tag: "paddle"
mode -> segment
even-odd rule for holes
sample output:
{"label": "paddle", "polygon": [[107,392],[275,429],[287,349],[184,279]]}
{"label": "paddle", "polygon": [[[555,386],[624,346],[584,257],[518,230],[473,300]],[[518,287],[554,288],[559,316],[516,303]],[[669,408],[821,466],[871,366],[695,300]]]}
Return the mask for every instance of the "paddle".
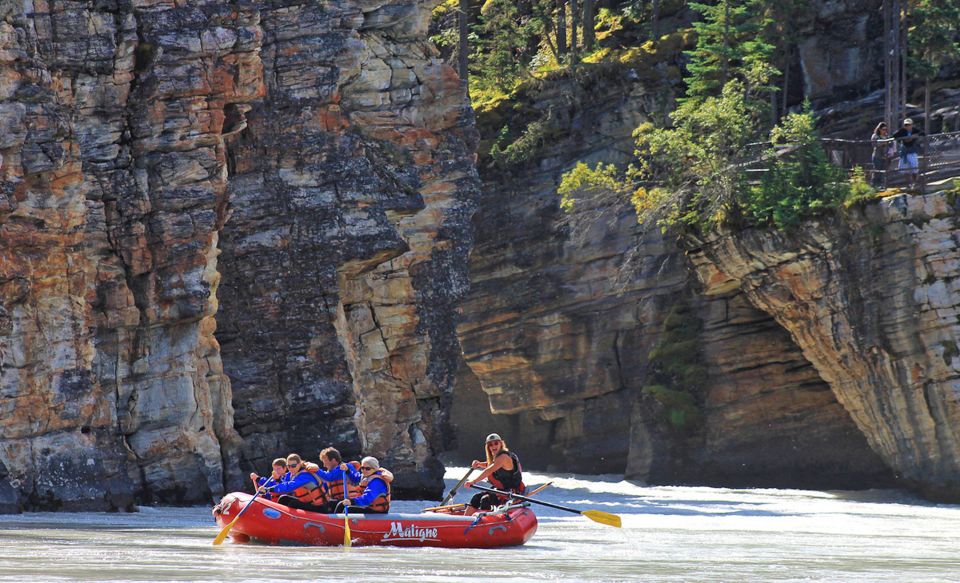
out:
{"label": "paddle", "polygon": [[[457,503],[459,504],[445,505],[427,508],[424,509],[423,512],[433,512],[442,510],[446,510],[459,509],[464,507],[468,504],[464,503]],[[539,492],[548,487],[552,484],[552,481],[544,484],[540,486],[534,490],[526,494],[527,496],[531,496]]]}
{"label": "paddle", "polygon": [[466,506],[466,503],[459,503],[456,504],[440,506],[425,508],[422,512],[434,512],[442,510],[460,509]]}
{"label": "paddle", "polygon": [[540,486],[534,490],[530,492],[525,494],[527,496],[533,496],[533,495],[538,493],[548,487],[552,484],[552,481],[544,484]]}
{"label": "paddle", "polygon": [[453,487],[449,493],[443,500],[440,507],[446,506],[454,497],[458,490],[469,477],[473,471],[472,466],[454,487]]}
{"label": "paddle", "polygon": [[621,526],[621,518],[617,515],[595,510],[579,510],[550,503],[517,494],[483,486],[473,485],[472,487],[479,490],[504,496],[534,503],[569,512],[580,514],[596,522],[603,524],[620,528]]}
{"label": "paddle", "polygon": [[[344,525],[345,529],[343,546],[346,548],[351,548],[351,535],[348,515],[349,505],[345,504],[344,505],[345,523]],[[343,488],[345,500],[348,500],[348,492],[347,475],[346,471],[343,471]]]}
{"label": "paddle", "polygon": [[[213,545],[220,545],[226,538],[234,525],[260,494],[261,490],[258,488],[254,495],[232,521],[224,527],[213,541]],[[264,487],[265,487],[274,481],[272,477],[268,481],[264,483]]]}

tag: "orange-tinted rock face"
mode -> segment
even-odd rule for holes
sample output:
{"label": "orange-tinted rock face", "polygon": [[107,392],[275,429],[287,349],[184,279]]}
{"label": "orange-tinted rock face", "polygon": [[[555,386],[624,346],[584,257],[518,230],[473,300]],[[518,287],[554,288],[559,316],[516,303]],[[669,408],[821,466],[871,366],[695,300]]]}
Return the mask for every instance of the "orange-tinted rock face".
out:
{"label": "orange-tinted rock face", "polygon": [[[215,0],[71,3],[35,0],[29,13],[9,2],[0,7],[0,403],[0,507],[127,508],[137,501],[202,502],[241,482],[241,439],[235,429],[233,402],[247,460],[257,463],[297,448],[310,457],[330,443],[377,455],[409,476],[410,490],[439,490],[441,484],[432,453],[444,427],[440,403],[447,398],[456,352],[452,306],[462,292],[474,182],[471,123],[457,79],[423,41],[429,8],[376,3],[273,2],[268,6]],[[229,344],[226,372],[216,336],[220,273],[229,282],[220,302],[235,302],[218,316]],[[235,402],[228,373],[238,386]]]}
{"label": "orange-tinted rock face", "polygon": [[[229,384],[222,371],[214,331],[217,237],[224,220],[225,150],[221,134],[225,107],[262,96],[262,76],[255,43],[238,41],[260,35],[255,13],[213,7],[140,13],[109,6],[35,2],[29,15],[7,7],[2,26],[3,109],[19,118],[1,146],[4,207],[0,217],[0,279],[3,283],[0,341],[3,401],[1,456],[12,491],[9,507],[126,508],[136,499],[201,502],[224,490],[223,459],[234,459],[237,439],[232,427]],[[181,42],[195,34],[197,46]]]}

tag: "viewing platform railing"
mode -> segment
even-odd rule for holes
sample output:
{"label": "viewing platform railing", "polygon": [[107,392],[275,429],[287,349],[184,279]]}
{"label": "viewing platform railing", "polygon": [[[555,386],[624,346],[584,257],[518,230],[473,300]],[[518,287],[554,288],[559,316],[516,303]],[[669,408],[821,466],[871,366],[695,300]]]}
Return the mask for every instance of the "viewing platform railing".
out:
{"label": "viewing platform railing", "polygon": [[[908,169],[900,170],[900,156],[896,153],[898,144],[893,145],[881,168],[874,168],[873,158],[874,144],[869,140],[853,140],[823,137],[820,141],[831,163],[848,171],[860,166],[869,181],[879,188],[896,188],[913,186],[919,192],[925,192],[929,185],[954,177],[960,177],[960,132],[948,132],[919,137],[920,143],[919,165],[916,184],[912,183],[912,171]],[[779,145],[774,147],[768,143],[750,145],[746,154],[751,161],[744,165],[749,176],[759,179],[758,175],[767,171],[773,158],[789,154],[795,147],[788,145]],[[772,146],[777,155],[771,155]]]}

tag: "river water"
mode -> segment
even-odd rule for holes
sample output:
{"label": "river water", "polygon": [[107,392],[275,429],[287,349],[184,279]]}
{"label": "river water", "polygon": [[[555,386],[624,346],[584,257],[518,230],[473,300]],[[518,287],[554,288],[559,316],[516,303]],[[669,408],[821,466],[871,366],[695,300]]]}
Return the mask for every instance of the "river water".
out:
{"label": "river water", "polygon": [[[831,492],[670,487],[641,487],[610,476],[561,476],[527,473],[524,481],[533,486],[552,479],[553,484],[536,497],[558,504],[619,514],[624,522],[621,530],[561,511],[538,506],[539,531],[527,545],[498,551],[437,549],[267,547],[258,545],[210,544],[218,531],[207,508],[144,508],[133,514],[78,513],[70,514],[35,513],[0,517],[0,581],[211,581],[369,580],[426,582],[455,580],[500,581],[560,580],[573,581],[767,581],[960,582],[960,506],[929,504],[901,491]],[[398,511],[413,512],[429,503],[395,502]],[[466,469],[450,468],[446,474],[448,491]]]}

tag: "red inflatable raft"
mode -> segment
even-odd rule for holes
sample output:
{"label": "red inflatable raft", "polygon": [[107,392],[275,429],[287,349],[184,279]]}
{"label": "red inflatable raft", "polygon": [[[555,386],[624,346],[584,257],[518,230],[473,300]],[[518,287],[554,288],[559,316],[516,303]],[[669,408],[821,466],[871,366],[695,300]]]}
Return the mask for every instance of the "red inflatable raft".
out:
{"label": "red inflatable raft", "polygon": [[[349,514],[352,545],[383,545],[419,547],[486,548],[522,545],[532,537],[537,529],[537,519],[532,510],[525,506],[515,506],[479,517],[445,513],[395,514]],[[344,514],[321,514],[287,507],[258,497],[230,530],[230,537],[236,542],[256,541],[271,544],[319,545],[342,546],[344,538]],[[230,523],[252,498],[250,494],[236,492],[226,495],[213,510],[213,516],[221,528]]]}

